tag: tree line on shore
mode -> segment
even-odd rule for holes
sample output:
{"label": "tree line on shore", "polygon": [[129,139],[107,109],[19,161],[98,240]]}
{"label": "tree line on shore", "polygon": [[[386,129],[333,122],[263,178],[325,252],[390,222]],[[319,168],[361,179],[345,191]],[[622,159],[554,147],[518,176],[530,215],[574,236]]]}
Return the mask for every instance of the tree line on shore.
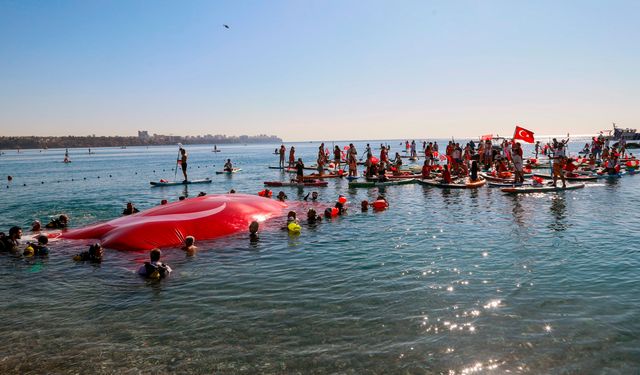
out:
{"label": "tree line on shore", "polygon": [[198,136],[189,136],[155,135],[146,137],[134,136],[61,136],[57,137],[29,136],[16,136],[12,137],[4,136],[0,137],[0,149],[31,149],[64,148],[107,147],[140,146],[167,145],[179,143],[188,144],[223,144],[268,143],[281,143],[282,139],[273,135],[265,135],[249,136],[245,135],[237,136],[216,135]]}

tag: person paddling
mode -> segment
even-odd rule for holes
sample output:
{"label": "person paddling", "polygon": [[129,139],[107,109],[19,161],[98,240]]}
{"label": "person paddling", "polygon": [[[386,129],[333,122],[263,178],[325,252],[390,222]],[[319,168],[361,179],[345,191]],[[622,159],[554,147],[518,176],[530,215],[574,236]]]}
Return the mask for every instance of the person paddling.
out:
{"label": "person paddling", "polygon": [[233,170],[233,166],[230,159],[227,159],[226,163],[224,165],[223,170],[226,172],[232,172]]}
{"label": "person paddling", "polygon": [[179,152],[180,150],[180,158],[178,159],[178,163],[180,163],[184,177],[184,182],[188,182],[187,169],[187,165],[188,155],[185,149],[181,147],[180,146]]}

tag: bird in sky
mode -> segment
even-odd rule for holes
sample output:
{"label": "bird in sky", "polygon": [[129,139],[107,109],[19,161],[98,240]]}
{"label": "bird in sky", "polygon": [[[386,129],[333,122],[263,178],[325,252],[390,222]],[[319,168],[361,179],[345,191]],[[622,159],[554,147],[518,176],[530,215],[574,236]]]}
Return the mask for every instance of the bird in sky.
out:
{"label": "bird in sky", "polygon": [[230,27],[228,25],[224,24],[223,25],[226,29],[230,29]]}

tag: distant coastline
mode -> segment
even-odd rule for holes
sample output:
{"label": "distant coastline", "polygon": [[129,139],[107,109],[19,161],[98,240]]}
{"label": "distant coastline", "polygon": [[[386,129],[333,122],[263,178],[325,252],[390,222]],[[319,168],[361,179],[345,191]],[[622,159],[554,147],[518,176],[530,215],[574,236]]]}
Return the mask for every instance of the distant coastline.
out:
{"label": "distant coastline", "polygon": [[184,136],[162,135],[155,134],[150,135],[145,131],[139,131],[137,136],[20,136],[4,136],[0,137],[0,149],[31,149],[109,147],[146,146],[168,145],[182,143],[186,145],[199,144],[249,144],[272,143],[281,143],[282,139],[273,135],[263,135],[249,136],[245,135],[237,136],[215,135],[193,136]]}

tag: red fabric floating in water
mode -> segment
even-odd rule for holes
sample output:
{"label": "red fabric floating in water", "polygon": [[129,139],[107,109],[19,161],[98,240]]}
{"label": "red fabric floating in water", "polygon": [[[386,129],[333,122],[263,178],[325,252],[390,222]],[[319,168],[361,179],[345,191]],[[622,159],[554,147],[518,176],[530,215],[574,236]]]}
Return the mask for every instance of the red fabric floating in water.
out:
{"label": "red fabric floating in water", "polygon": [[63,232],[60,237],[68,239],[86,239],[99,240],[104,247],[121,250],[148,250],[158,247],[179,247],[187,236],[193,236],[198,240],[209,240],[248,229],[248,225],[253,221],[261,222],[270,218],[283,215],[286,204],[278,201],[252,195],[238,194],[219,194],[202,196],[155,207],[137,214],[122,217],[83,228]]}

